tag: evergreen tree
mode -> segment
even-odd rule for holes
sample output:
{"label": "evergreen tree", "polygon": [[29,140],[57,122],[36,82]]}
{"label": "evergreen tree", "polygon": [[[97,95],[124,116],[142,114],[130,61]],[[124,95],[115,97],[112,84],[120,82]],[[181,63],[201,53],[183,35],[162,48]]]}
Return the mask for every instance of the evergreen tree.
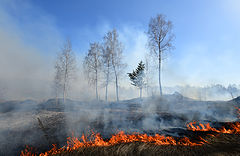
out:
{"label": "evergreen tree", "polygon": [[145,65],[141,60],[140,63],[139,63],[137,68],[136,69],[135,71],[134,69],[132,73],[128,73],[128,75],[130,79],[132,85],[138,87],[140,91],[140,98],[142,98],[142,90],[145,85],[146,85],[145,82],[145,72],[144,74]]}

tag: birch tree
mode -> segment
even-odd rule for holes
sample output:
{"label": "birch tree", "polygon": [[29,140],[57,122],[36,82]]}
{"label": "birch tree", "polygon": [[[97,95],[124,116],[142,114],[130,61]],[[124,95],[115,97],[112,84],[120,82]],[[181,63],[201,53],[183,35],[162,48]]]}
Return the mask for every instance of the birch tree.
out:
{"label": "birch tree", "polygon": [[144,57],[145,59],[144,63],[145,65],[145,70],[144,74],[145,72],[146,87],[146,91],[148,96],[149,96],[151,92],[151,95],[153,95],[152,86],[153,86],[154,76],[155,72],[153,70],[154,66],[152,64],[153,60],[154,61],[149,53],[146,53]]}
{"label": "birch tree", "polygon": [[70,81],[75,73],[76,65],[76,60],[74,52],[72,50],[72,46],[70,40],[67,40],[61,49],[61,51],[58,56],[55,67],[56,71],[55,76],[55,86],[58,91],[57,90],[57,94],[60,92],[62,92],[63,101],[65,104],[65,100],[67,95],[67,89],[68,91]]}
{"label": "birch tree", "polygon": [[172,32],[172,28],[173,26],[171,21],[167,20],[166,19],[164,15],[160,14],[159,14],[155,17],[150,19],[148,30],[147,35],[148,33],[148,45],[152,53],[157,57],[158,61],[158,72],[159,86],[160,96],[162,96],[161,74],[162,55],[163,53],[172,49],[173,48],[173,44],[172,43],[174,39],[174,35]]}
{"label": "birch tree", "polygon": [[96,86],[95,87],[95,92],[97,101],[98,99],[98,82],[100,78],[100,73],[102,65],[101,58],[102,55],[101,52],[102,49],[100,44],[98,43],[94,43],[90,44],[90,49],[88,51],[87,55],[84,60],[84,65],[85,73],[86,71],[89,84]]}
{"label": "birch tree", "polygon": [[62,73],[59,63],[59,61],[57,61],[55,66],[55,70],[54,85],[54,90],[55,94],[56,104],[58,104],[58,99],[61,93],[63,85],[62,87]]}
{"label": "birch tree", "polygon": [[102,61],[103,65],[102,63],[103,70],[102,70],[105,77],[105,83],[104,81],[105,91],[105,101],[108,101],[108,86],[110,82],[112,74],[111,75],[112,71],[111,56],[110,50],[108,45],[108,41],[106,37],[106,36],[104,37],[105,43],[103,45],[102,52],[103,56],[102,54]]}
{"label": "birch tree", "polygon": [[[123,50],[123,46],[121,42],[120,42],[118,38],[118,34],[116,30],[114,28],[113,30],[108,32],[104,38],[104,42],[106,50],[105,52],[106,52],[107,57],[107,61],[111,61],[108,63],[110,63],[114,74],[115,80],[116,98],[117,101],[119,101],[119,77],[123,70],[125,66],[126,65],[122,63],[123,56],[122,55]],[[109,81],[109,77],[107,78],[108,83]],[[108,70],[108,75],[109,76],[110,70],[109,72]],[[108,66],[107,67],[108,69]]]}

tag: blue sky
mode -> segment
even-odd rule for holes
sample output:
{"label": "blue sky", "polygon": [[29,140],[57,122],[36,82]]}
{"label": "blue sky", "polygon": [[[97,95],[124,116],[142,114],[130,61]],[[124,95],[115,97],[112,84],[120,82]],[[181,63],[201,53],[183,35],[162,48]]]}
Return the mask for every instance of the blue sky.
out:
{"label": "blue sky", "polygon": [[[102,38],[107,31],[116,28],[119,32],[120,39],[125,44],[125,60],[129,65],[126,72],[131,71],[144,56],[149,51],[146,47],[147,38],[145,33],[147,30],[149,19],[159,13],[164,14],[173,22],[174,27],[173,31],[176,37],[174,43],[175,49],[169,53],[163,63],[163,84],[169,86],[190,84],[202,86],[219,83],[226,85],[230,83],[240,83],[239,77],[240,75],[239,70],[240,46],[239,42],[240,30],[240,2],[236,0],[167,0],[85,0],[31,0],[27,1],[15,0],[11,1],[5,0],[0,1],[0,25],[1,41],[2,65],[6,66],[1,71],[1,76],[6,75],[13,76],[7,71],[25,71],[25,66],[34,66],[37,70],[32,69],[38,76],[46,72],[52,72],[52,66],[56,52],[57,52],[66,38],[71,38],[74,50],[80,59],[87,52],[90,42],[101,42]],[[22,55],[22,59],[10,60],[13,56]],[[9,70],[6,67],[10,63],[16,63]],[[39,67],[43,64],[47,67]],[[20,68],[20,64],[25,65]],[[20,51],[15,53],[12,51]]]}

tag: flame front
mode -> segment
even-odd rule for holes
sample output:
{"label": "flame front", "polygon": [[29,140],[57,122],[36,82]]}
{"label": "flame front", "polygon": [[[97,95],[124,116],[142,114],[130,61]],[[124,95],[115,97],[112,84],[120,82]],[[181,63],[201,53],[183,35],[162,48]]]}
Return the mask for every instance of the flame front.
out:
{"label": "flame front", "polygon": [[[110,146],[122,143],[142,142],[151,143],[157,145],[172,145],[193,146],[199,146],[204,144],[208,142],[207,141],[200,137],[198,142],[192,142],[189,138],[185,137],[176,140],[175,138],[169,136],[167,137],[157,134],[154,136],[149,136],[146,134],[126,134],[122,131],[120,131],[120,132],[112,136],[109,140],[105,140],[101,137],[99,133],[95,134],[93,133],[90,138],[84,135],[79,139],[76,137],[71,137],[67,138],[67,146],[58,149],[54,144],[52,149],[44,153],[42,153],[38,156],[47,156],[56,154],[60,154],[61,152],[68,151],[73,151],[83,147],[100,146]],[[204,124],[200,123],[198,124],[195,122],[191,122],[187,125],[187,129],[193,131],[212,131],[218,133],[239,134],[240,134],[240,123],[238,122],[233,123],[229,124],[230,129],[226,129],[225,127],[218,129],[211,127],[209,123]],[[21,152],[21,156],[36,156],[36,154],[32,153],[30,148],[26,148],[25,150]]]}
{"label": "flame front", "polygon": [[[221,129],[216,129],[212,127],[211,127],[209,123],[204,124],[200,123],[197,124],[196,122],[189,122],[191,123],[187,124],[187,129],[193,131],[211,131],[219,133],[236,134],[240,134],[240,122],[230,123],[229,122],[229,127],[227,130],[225,127],[219,128]],[[238,117],[240,120],[240,108],[236,107],[235,107],[237,111]]]}
{"label": "flame front", "polygon": [[[120,132],[112,136],[109,140],[105,140],[101,137],[99,133],[95,134],[92,132],[90,139],[84,135],[83,134],[80,140],[76,137],[71,137],[67,138],[67,146],[58,149],[54,144],[52,149],[44,153],[42,153],[38,156],[47,156],[56,154],[60,154],[61,152],[68,151],[73,151],[83,147],[100,146],[110,146],[122,143],[142,142],[151,143],[157,145],[172,145],[193,146],[199,146],[209,142],[200,137],[198,142],[192,142],[189,138],[185,137],[178,139],[177,140],[172,137],[169,136],[167,137],[157,134],[154,136],[149,136],[146,134],[126,134],[122,131],[120,131]],[[218,133],[236,134],[240,134],[240,122],[230,123],[229,124],[229,128],[227,129],[224,127],[218,129],[211,127],[209,123],[203,124],[202,123],[190,122],[191,123],[187,124],[187,129],[193,131],[210,131]],[[31,148],[27,147],[24,151],[21,152],[21,156],[35,156],[37,155],[31,152]],[[240,108],[236,108],[237,112],[240,116]],[[213,134],[210,135],[214,136]]]}
{"label": "flame front", "polygon": [[209,123],[203,124],[199,123],[198,126],[196,122],[191,122],[187,125],[187,129],[193,131],[211,131],[219,133],[235,134],[240,134],[240,124],[239,122],[231,123],[230,122],[229,126],[231,128],[227,129],[225,127],[219,128],[221,129],[216,129],[212,127],[211,127]]}
{"label": "flame front", "polygon": [[[84,135],[82,135],[81,139],[79,139],[75,137],[69,137],[67,142],[67,146],[65,146],[59,149],[57,149],[55,145],[54,145],[52,149],[44,153],[42,153],[38,156],[47,156],[51,155],[58,154],[65,151],[73,151],[83,147],[98,146],[110,146],[122,143],[141,142],[146,142],[151,143],[157,145],[173,145],[194,146],[198,146],[203,144],[207,142],[203,139],[199,137],[200,141],[198,143],[194,142],[192,142],[189,138],[185,137],[181,138],[178,140],[176,140],[172,137],[167,137],[157,134],[154,136],[149,136],[146,134],[126,134],[122,131],[120,131],[120,132],[112,136],[109,140],[105,140],[101,137],[99,133],[95,135],[96,134],[92,134],[91,138],[95,138],[92,140],[93,139],[89,139]],[[25,149],[25,150],[21,152],[21,156],[35,156],[35,154],[32,154],[30,150]]]}

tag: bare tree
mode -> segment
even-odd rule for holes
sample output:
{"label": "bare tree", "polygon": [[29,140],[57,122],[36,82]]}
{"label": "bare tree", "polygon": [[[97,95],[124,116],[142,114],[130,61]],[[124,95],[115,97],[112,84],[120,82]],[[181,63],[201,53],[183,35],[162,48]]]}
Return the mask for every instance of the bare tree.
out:
{"label": "bare tree", "polygon": [[56,104],[58,104],[58,99],[62,89],[62,73],[59,63],[59,61],[57,61],[55,66],[55,70],[54,85],[54,90],[55,94]]}
{"label": "bare tree", "polygon": [[106,81],[104,82],[105,90],[105,101],[108,101],[108,87],[110,80],[112,70],[111,57],[110,49],[108,45],[108,41],[106,37],[106,36],[104,37],[105,43],[103,44],[102,53],[103,51],[102,55],[103,53],[102,57],[103,73],[105,77]]}
{"label": "bare tree", "polygon": [[233,85],[229,84],[229,85],[226,89],[229,93],[231,95],[232,99],[236,96],[233,95],[236,95],[238,92],[237,86],[234,84]]}
{"label": "bare tree", "polygon": [[63,95],[63,101],[65,104],[65,100],[67,95],[67,90],[69,86],[70,79],[72,79],[74,74],[75,74],[76,64],[76,59],[73,51],[72,50],[72,46],[70,40],[67,40],[62,48],[60,53],[57,59],[55,67],[56,71],[55,80],[55,84],[57,89],[61,88],[61,91]]}
{"label": "bare tree", "polygon": [[87,54],[87,55],[84,60],[84,68],[87,74],[87,76],[89,84],[94,85],[95,85],[96,97],[97,101],[98,99],[98,81],[100,77],[100,73],[102,65],[101,58],[102,55],[101,52],[102,49],[100,44],[98,43],[92,43],[91,45],[90,43],[90,48]]}
{"label": "bare tree", "polygon": [[148,96],[151,94],[149,93],[153,94],[152,91],[153,79],[153,75],[155,74],[153,70],[153,67],[151,63],[152,62],[154,61],[149,53],[146,53],[144,57],[145,59],[144,63],[145,65],[145,73],[146,87],[146,91]]}
{"label": "bare tree", "polygon": [[161,97],[162,95],[161,75],[161,68],[162,58],[162,54],[166,51],[168,51],[173,48],[173,47],[172,43],[174,38],[174,34],[172,34],[172,22],[165,19],[165,16],[161,14],[158,14],[155,18],[151,18],[149,24],[148,33],[147,31],[149,41],[148,42],[149,47],[151,51],[158,59],[158,63],[159,81],[159,89]]}
{"label": "bare tree", "polygon": [[145,73],[146,81],[146,85],[147,95],[149,95],[149,80],[150,82],[149,75],[149,60],[147,56],[145,54]]}
{"label": "bare tree", "polygon": [[[108,32],[104,38],[104,42],[106,50],[107,61],[111,61],[107,63],[110,63],[114,74],[115,79],[116,97],[117,101],[119,101],[119,84],[118,79],[120,75],[120,74],[124,73],[121,71],[123,70],[125,66],[126,65],[122,63],[122,57],[123,47],[122,43],[118,40],[118,34],[116,30],[114,28],[113,30]],[[109,77],[109,72],[111,71],[108,71],[108,77],[107,80]],[[108,79],[107,81],[109,81]],[[107,67],[108,69],[108,66]]]}

